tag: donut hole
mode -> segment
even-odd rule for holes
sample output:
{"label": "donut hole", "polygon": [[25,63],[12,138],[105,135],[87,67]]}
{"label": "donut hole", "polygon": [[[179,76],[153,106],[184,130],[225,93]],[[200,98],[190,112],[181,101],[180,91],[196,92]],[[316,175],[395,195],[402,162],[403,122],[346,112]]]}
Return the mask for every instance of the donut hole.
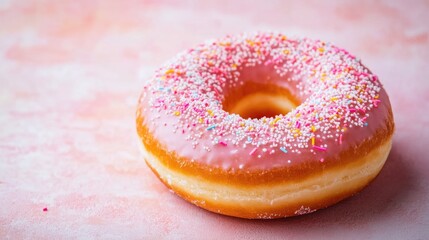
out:
{"label": "donut hole", "polygon": [[229,92],[226,96],[223,102],[223,109],[232,114],[237,114],[246,119],[260,119],[264,117],[274,117],[282,114],[286,114],[298,106],[301,103],[293,97],[288,90],[274,85],[266,84],[260,84],[253,82],[248,82],[240,87],[232,89]]}

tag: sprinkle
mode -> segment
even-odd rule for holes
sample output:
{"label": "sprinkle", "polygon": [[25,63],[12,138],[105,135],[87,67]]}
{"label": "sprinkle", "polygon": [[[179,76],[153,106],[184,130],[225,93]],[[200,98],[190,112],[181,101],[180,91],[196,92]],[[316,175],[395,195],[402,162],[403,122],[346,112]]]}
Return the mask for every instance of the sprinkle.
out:
{"label": "sprinkle", "polygon": [[341,145],[342,144],[342,140],[343,134],[340,134],[339,139],[339,144]]}
{"label": "sprinkle", "polygon": [[216,126],[217,125],[212,125],[208,127],[207,126],[206,130],[210,130],[209,131],[215,128]]}
{"label": "sprinkle", "polygon": [[315,144],[315,137],[312,137],[311,140],[312,145],[314,146]]}
{"label": "sprinkle", "polygon": [[171,69],[169,69],[164,73],[168,75],[169,74],[170,74],[174,73],[174,69],[169,68]]}
{"label": "sprinkle", "polygon": [[257,147],[253,148],[249,153],[249,155],[253,155],[257,150]]}
{"label": "sprinkle", "polygon": [[220,141],[219,144],[223,146],[227,146],[227,143],[223,141]]}
{"label": "sprinkle", "polygon": [[285,153],[289,152],[285,149],[287,148],[281,147],[280,147],[280,150]]}
{"label": "sprinkle", "polygon": [[322,164],[324,162],[324,158],[322,158],[319,160]]}
{"label": "sprinkle", "polygon": [[215,93],[219,96],[221,95],[219,91],[218,92],[217,88],[213,87],[212,89],[213,89]]}
{"label": "sprinkle", "polygon": [[280,120],[282,119],[280,117],[276,117],[271,123],[271,125],[274,125]]}
{"label": "sprinkle", "polygon": [[320,146],[314,145],[313,148],[320,151],[325,151],[328,149]]}
{"label": "sprinkle", "polygon": [[254,45],[254,42],[251,40],[246,40],[249,45],[252,46]]}
{"label": "sprinkle", "polygon": [[48,210],[48,208],[46,207],[42,209],[44,210],[42,211],[47,212]]}
{"label": "sprinkle", "polygon": [[180,112],[179,111],[175,111],[174,114],[176,116],[180,116]]}
{"label": "sprinkle", "polygon": [[377,107],[378,107],[378,103],[382,102],[380,101],[382,100],[374,99],[373,102],[374,106]]}

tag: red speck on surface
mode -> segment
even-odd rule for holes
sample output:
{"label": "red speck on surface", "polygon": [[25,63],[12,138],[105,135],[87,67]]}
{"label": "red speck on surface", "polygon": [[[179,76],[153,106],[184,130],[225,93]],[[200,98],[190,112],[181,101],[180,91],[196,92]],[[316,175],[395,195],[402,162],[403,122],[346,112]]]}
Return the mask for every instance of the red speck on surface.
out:
{"label": "red speck on surface", "polygon": [[47,212],[48,210],[48,208],[46,207],[42,209],[44,210],[42,211]]}

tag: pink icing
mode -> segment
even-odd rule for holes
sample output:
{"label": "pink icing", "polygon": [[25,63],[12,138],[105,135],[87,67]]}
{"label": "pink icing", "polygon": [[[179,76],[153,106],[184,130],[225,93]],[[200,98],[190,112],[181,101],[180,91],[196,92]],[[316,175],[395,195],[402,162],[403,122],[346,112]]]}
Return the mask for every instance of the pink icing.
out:
{"label": "pink icing", "polygon": [[[346,51],[328,43],[306,39],[287,39],[283,34],[269,33],[258,33],[250,35],[229,36],[223,39],[208,42],[181,54],[159,69],[155,75],[144,88],[139,107],[144,119],[144,123],[163,146],[183,157],[219,168],[231,170],[238,169],[267,169],[275,167],[292,166],[303,161],[317,161],[322,163],[329,159],[335,159],[340,152],[350,149],[371,136],[385,124],[390,106],[389,100],[377,77],[373,74],[356,58]],[[287,114],[274,117],[258,119],[244,119],[236,114],[230,114],[222,109],[222,102],[228,90],[241,85],[245,81],[255,81],[273,84],[288,89],[303,103]]]}

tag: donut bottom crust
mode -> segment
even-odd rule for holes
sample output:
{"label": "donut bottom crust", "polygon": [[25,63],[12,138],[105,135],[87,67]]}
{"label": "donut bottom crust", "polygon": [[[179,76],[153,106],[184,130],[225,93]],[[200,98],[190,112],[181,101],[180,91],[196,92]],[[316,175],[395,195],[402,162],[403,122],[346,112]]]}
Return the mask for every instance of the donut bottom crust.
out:
{"label": "donut bottom crust", "polygon": [[345,165],[326,169],[321,173],[310,176],[299,182],[268,183],[254,186],[228,183],[219,183],[183,173],[169,168],[141,144],[144,158],[147,164],[166,186],[183,198],[197,206],[213,212],[230,216],[252,219],[271,219],[306,214],[332,205],[358,192],[371,182],[378,174],[382,168],[390,151],[392,143],[392,135],[380,145],[374,147],[368,154]]}

